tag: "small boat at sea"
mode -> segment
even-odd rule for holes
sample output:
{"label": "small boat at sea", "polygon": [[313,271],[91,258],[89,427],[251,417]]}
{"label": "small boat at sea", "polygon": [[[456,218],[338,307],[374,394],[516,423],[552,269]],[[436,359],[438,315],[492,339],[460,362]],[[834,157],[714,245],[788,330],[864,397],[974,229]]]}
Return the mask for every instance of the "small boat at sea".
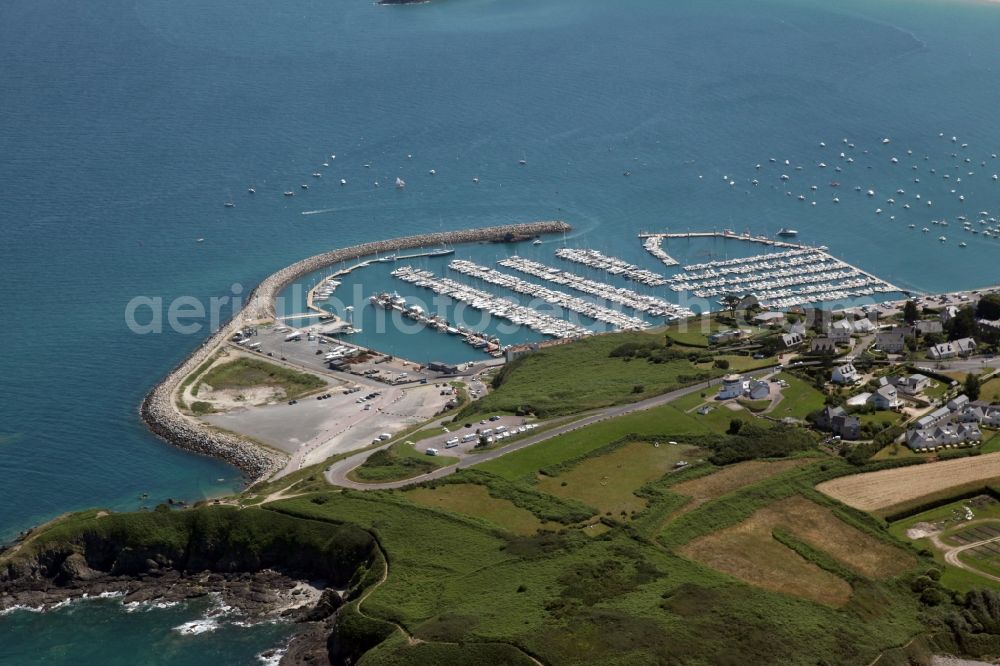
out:
{"label": "small boat at sea", "polygon": [[430,169],[428,173],[433,176],[434,175],[437,173],[435,169]]}
{"label": "small boat at sea", "polygon": [[477,184],[480,182],[478,177],[473,177],[472,182],[473,180],[473,183]]}
{"label": "small boat at sea", "polygon": [[232,208],[235,207],[235,203],[231,201],[228,201],[224,203],[224,207],[228,208]]}
{"label": "small boat at sea", "polygon": [[343,186],[344,186],[347,184],[347,180],[343,178],[340,181],[340,185]]}
{"label": "small boat at sea", "polygon": [[309,186],[306,184],[302,184],[301,183],[300,188],[307,191]]}
{"label": "small boat at sea", "polygon": [[320,178],[322,177],[322,173],[318,172],[315,172],[311,175],[315,178]]}
{"label": "small boat at sea", "polygon": [[395,187],[399,189],[405,188],[406,184],[404,180],[398,177],[396,177],[395,182]]}
{"label": "small boat at sea", "polygon": [[782,227],[777,233],[778,236],[783,237],[795,237],[798,235],[798,231],[794,229],[789,229]]}
{"label": "small boat at sea", "polygon": [[537,239],[537,237],[532,243],[532,245],[537,246],[542,245],[542,243],[541,239]]}
{"label": "small boat at sea", "polygon": [[251,186],[251,187],[248,188],[247,192],[250,194],[255,194],[256,192],[255,188]]}
{"label": "small boat at sea", "polygon": [[287,197],[294,197],[295,195],[296,194],[292,191],[286,191],[282,194]]}

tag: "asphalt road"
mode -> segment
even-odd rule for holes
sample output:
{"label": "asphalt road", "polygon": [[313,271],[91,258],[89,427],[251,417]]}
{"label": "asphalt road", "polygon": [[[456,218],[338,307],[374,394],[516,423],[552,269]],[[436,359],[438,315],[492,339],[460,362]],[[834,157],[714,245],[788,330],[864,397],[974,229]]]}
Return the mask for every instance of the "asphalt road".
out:
{"label": "asphalt road", "polygon": [[[333,485],[360,490],[368,490],[400,488],[443,477],[453,473],[458,470],[496,459],[504,455],[605,420],[661,406],[682,397],[721,383],[721,379],[715,379],[653,397],[636,403],[608,407],[583,415],[578,419],[522,439],[506,446],[482,453],[468,456],[460,462],[414,478],[399,481],[382,483],[358,483],[347,478],[348,473],[366,460],[375,450],[367,450],[341,460],[330,466],[325,474],[327,481]],[[772,370],[767,376],[775,375],[778,370]],[[379,448],[388,448],[389,444]]]}

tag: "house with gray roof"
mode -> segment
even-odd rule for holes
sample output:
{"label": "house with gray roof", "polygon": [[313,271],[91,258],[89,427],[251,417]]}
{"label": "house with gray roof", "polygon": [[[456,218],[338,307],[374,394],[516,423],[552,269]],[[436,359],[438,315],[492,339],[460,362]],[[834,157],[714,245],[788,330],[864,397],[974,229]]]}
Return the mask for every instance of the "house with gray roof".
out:
{"label": "house with gray roof", "polygon": [[960,356],[964,357],[973,354],[976,349],[976,341],[972,338],[964,338],[954,341],[934,345],[929,348],[929,354],[932,359],[939,360],[957,357]]}
{"label": "house with gray roof", "polygon": [[869,398],[869,403],[873,405],[875,409],[884,411],[897,409],[901,405],[896,387],[891,384],[886,384],[879,387]]}
{"label": "house with gray roof", "polygon": [[857,370],[852,363],[845,363],[845,364],[835,367],[832,373],[832,381],[835,383],[844,385],[856,383],[859,378]]}

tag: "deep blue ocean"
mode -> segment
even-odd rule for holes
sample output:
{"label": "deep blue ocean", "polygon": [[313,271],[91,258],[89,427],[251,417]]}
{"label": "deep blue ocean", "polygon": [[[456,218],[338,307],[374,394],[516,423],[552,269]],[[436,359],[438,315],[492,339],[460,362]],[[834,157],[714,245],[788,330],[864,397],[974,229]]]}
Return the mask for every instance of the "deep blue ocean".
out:
{"label": "deep blue ocean", "polygon": [[[137,335],[126,326],[125,310],[134,297],[208,300],[246,291],[273,270],[311,254],[352,243],[434,230],[558,218],[575,226],[567,245],[590,247],[655,268],[635,236],[641,230],[733,229],[772,234],[782,226],[906,290],[931,291],[998,284],[1000,240],[962,233],[957,217],[1000,214],[999,153],[1000,6],[970,1],[656,0],[445,0],[409,7],[379,7],[366,0],[217,1],[169,0],[7,0],[0,7],[0,482],[0,540],[65,511],[93,506],[128,509],[169,498],[198,499],[236,490],[240,476],[229,466],[178,451],[149,435],[137,419],[137,405],[151,385],[201,341],[206,332]],[[87,602],[46,614],[18,613],[0,618],[0,664],[244,664],[279,639],[282,629],[229,627],[190,637],[171,629],[203,612],[197,607],[124,614],[115,602]],[[395,353],[421,359],[460,360],[471,353],[448,336],[430,333],[385,339]],[[539,248],[479,247],[467,251],[484,263],[514,251],[552,259],[553,240]],[[742,251],[706,242],[675,249],[689,261]],[[379,266],[361,290],[403,287]],[[950,219],[948,230],[930,225],[932,219]]]}

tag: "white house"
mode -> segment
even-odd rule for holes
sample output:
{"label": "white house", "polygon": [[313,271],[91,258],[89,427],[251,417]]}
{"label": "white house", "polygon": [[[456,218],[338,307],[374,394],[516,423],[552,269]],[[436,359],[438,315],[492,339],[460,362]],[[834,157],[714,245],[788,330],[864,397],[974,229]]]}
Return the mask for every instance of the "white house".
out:
{"label": "white house", "polygon": [[970,404],[970,400],[967,395],[962,394],[954,398],[947,403],[946,406],[951,412],[956,412],[966,407]]}
{"label": "white house", "polygon": [[832,341],[837,344],[848,344],[854,330],[852,323],[846,319],[842,319],[830,325],[827,334]]}
{"label": "white house", "polygon": [[896,383],[897,389],[904,394],[909,395],[916,395],[927,389],[930,383],[930,379],[922,374],[914,374],[907,377],[899,378]]}
{"label": "white house", "polygon": [[977,424],[953,424],[949,423],[928,429],[914,429],[909,431],[906,438],[908,447],[913,450],[928,449],[935,449],[943,446],[979,442],[982,438],[981,430]]}
{"label": "white house", "polygon": [[787,333],[781,335],[782,342],[785,348],[788,349],[796,347],[802,344],[805,338],[803,334],[793,333]]}
{"label": "white house", "polygon": [[783,324],[785,320],[785,313],[778,311],[767,311],[759,314],[754,317],[754,323],[763,326],[777,326]]}
{"label": "white house", "polygon": [[948,342],[934,345],[929,348],[929,354],[932,359],[937,360],[952,358],[959,356],[968,356],[975,352],[976,348],[976,343],[974,339],[970,338],[964,338],[952,342]]}
{"label": "white house", "polygon": [[743,376],[732,374],[724,377],[722,386],[717,397],[718,400],[724,400],[742,397],[745,386],[747,383]]}
{"label": "white house", "polygon": [[901,403],[898,397],[898,393],[896,387],[890,384],[885,384],[870,395],[869,402],[878,410],[893,410],[899,407]]}
{"label": "white house", "polygon": [[747,376],[732,374],[723,378],[723,383],[716,400],[726,400],[743,397],[755,400],[767,399],[770,395],[770,383],[766,380],[760,380]]}
{"label": "white house", "polygon": [[992,427],[996,427],[1000,426],[1000,407],[993,405],[984,406],[974,405],[970,405],[961,412],[958,417],[959,421],[965,423],[975,423]]}
{"label": "white house", "polygon": [[852,363],[847,363],[835,368],[832,373],[832,382],[839,384],[852,384],[858,381],[858,374],[856,369]]}

